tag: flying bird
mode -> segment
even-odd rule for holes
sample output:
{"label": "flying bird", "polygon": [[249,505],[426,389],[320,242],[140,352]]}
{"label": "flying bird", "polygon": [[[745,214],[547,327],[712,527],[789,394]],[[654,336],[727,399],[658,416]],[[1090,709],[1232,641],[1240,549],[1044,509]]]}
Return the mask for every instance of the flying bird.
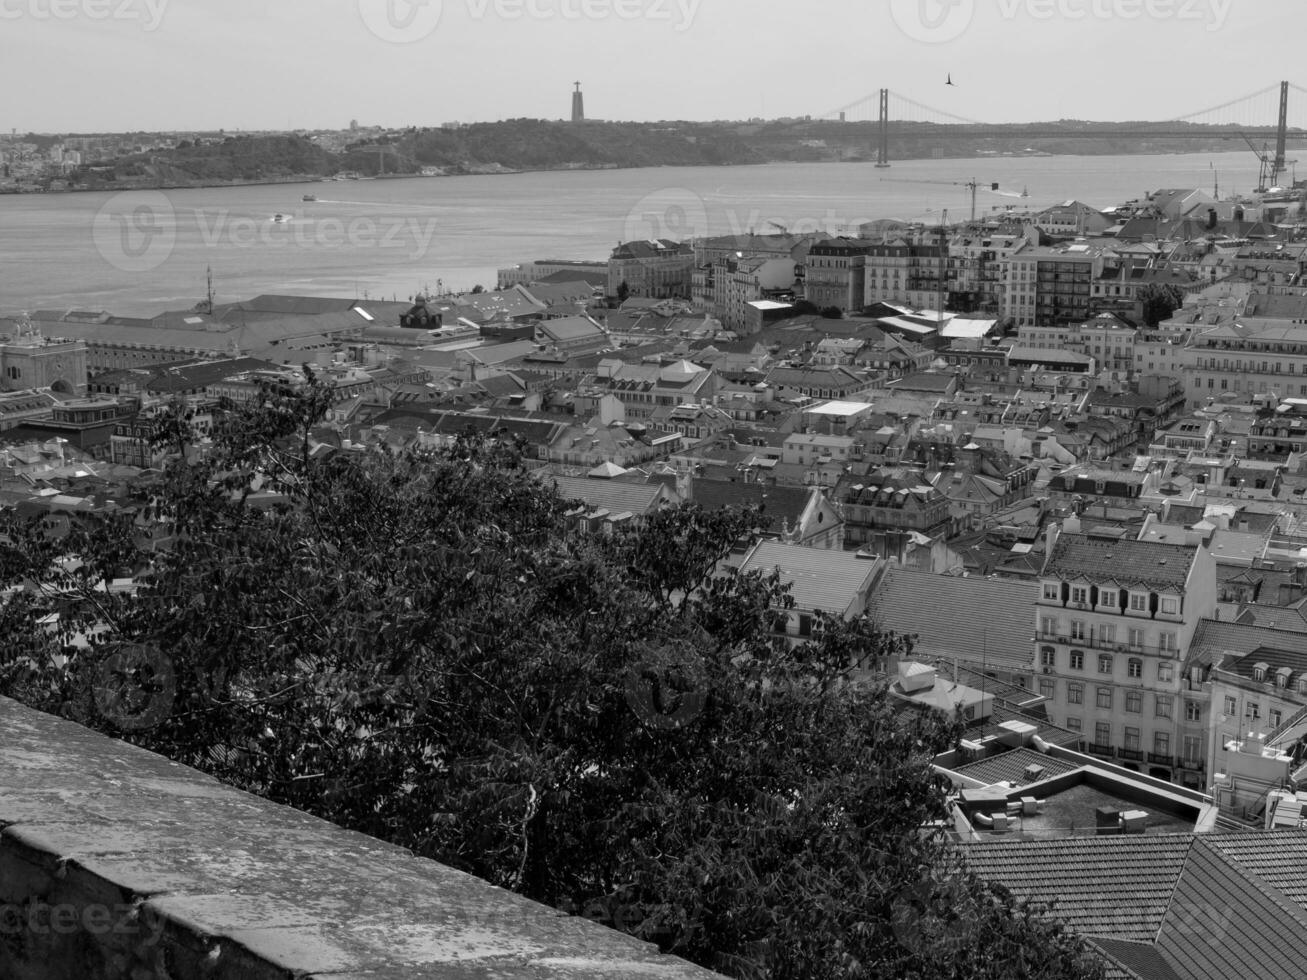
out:
{"label": "flying bird", "polygon": [[951,80],[951,73],[948,73],[946,83],[946,85],[950,86],[954,86],[954,84]]}

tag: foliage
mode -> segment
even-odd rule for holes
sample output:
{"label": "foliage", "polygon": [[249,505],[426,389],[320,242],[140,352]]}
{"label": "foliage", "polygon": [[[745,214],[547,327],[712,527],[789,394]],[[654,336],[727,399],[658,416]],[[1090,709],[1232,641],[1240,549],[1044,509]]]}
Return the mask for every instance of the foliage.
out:
{"label": "foliage", "polygon": [[[313,383],[305,393],[268,387],[261,402],[226,414],[202,457],[181,406],[164,414],[156,431],[176,457],[151,491],[149,509],[171,536],[166,549],[146,553],[141,516],[125,513],[70,527],[9,518],[0,552],[0,586],[39,581],[39,590],[12,592],[0,608],[0,692],[94,725],[270,798],[394,842],[560,908],[597,918],[735,977],[1096,977],[1077,941],[964,873],[939,836],[920,829],[946,817],[944,796],[926,761],[958,737],[958,724],[896,712],[882,685],[851,683],[850,667],[874,668],[911,647],[865,619],[823,621],[813,640],[794,646],[770,632],[774,614],[792,603],[776,576],[717,572],[718,560],[760,524],[758,515],[673,508],[612,536],[569,532],[567,503],[528,471],[517,448],[503,440],[462,439],[448,448],[397,453],[315,452],[309,434],[328,406],[326,391]],[[135,597],[99,587],[148,559],[151,573]],[[112,657],[117,640],[138,643],[165,659],[164,670]],[[164,692],[169,699],[157,725],[135,723]],[[125,699],[105,699],[110,682],[137,686]],[[54,634],[39,618],[61,612]]]}
{"label": "foliage", "polygon": [[1182,288],[1172,283],[1149,283],[1141,287],[1137,295],[1145,325],[1149,327],[1155,327],[1162,321],[1169,318],[1175,310],[1182,307],[1185,295]]}
{"label": "foliage", "polygon": [[820,309],[820,316],[829,319],[843,319],[843,312],[839,307],[833,306],[828,306]]}

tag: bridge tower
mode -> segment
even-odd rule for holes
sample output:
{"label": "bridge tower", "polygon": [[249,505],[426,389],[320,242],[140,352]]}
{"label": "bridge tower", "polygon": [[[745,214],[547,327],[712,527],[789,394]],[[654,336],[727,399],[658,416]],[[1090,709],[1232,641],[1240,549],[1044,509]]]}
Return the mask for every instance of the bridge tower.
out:
{"label": "bridge tower", "polygon": [[1286,137],[1289,81],[1280,81],[1280,94],[1276,148],[1271,177],[1271,184],[1279,184],[1279,175],[1286,170]]}
{"label": "bridge tower", "polygon": [[879,120],[877,161],[875,165],[878,168],[886,168],[890,166],[888,159],[888,116],[889,90],[883,87],[879,91]]}

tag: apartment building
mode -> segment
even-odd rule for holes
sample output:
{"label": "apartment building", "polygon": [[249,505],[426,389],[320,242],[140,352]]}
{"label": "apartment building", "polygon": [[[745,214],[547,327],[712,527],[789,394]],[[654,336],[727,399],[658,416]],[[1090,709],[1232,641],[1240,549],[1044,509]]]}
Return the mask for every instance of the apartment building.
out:
{"label": "apartment building", "polygon": [[1197,409],[1210,399],[1248,404],[1256,400],[1258,395],[1273,395],[1279,398],[1307,398],[1307,324],[1287,320],[1244,317],[1209,328],[1194,336],[1188,348],[1189,369],[1186,373],[1186,388],[1190,405]]}
{"label": "apartment building", "polygon": [[1213,614],[1217,604],[1216,562],[1198,539],[1186,545],[1134,540],[1118,529],[1080,532],[1078,520],[1068,519],[1060,533],[1053,527],[1035,602],[1035,684],[1054,722],[1085,735],[1092,753],[1157,777],[1173,780],[1181,776],[1177,756],[1197,747],[1180,744],[1184,684],[1180,665],[1202,618]]}
{"label": "apartment building", "polygon": [[1100,242],[1073,242],[1055,246],[1025,246],[999,262],[1003,269],[1003,289],[1000,313],[1018,326],[1070,324],[1089,320],[1093,313],[1092,296],[1093,282],[1103,274],[1105,258],[1110,254],[1110,247]]}
{"label": "apartment building", "polygon": [[645,241],[635,241],[619,244],[611,254],[608,263],[608,296],[618,296],[624,282],[630,296],[660,298],[688,298],[690,294],[691,274],[694,267],[694,251],[691,246],[666,239]]}
{"label": "apartment building", "polygon": [[845,312],[862,310],[864,304],[866,257],[873,244],[863,239],[835,238],[814,245],[808,252],[804,272],[805,298],[820,308],[835,307]]}
{"label": "apartment building", "polygon": [[889,243],[873,245],[865,257],[865,306],[880,303],[903,305],[916,309],[937,309],[947,297],[954,279],[950,275],[947,247],[936,244],[911,244],[901,239]]}
{"label": "apartment building", "polygon": [[966,311],[985,310],[996,311],[1001,308],[1004,284],[1002,261],[1026,244],[1024,236],[1013,234],[977,234],[965,232],[954,237],[949,243],[949,255],[954,272],[948,299],[949,308]]}

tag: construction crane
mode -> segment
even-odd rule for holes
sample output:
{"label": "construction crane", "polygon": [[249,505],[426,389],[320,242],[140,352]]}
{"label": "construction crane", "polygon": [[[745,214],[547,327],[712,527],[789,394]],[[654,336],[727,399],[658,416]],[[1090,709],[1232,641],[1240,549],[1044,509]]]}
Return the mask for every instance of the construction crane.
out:
{"label": "construction crane", "polygon": [[1265,193],[1269,187],[1275,184],[1278,174],[1274,158],[1267,144],[1263,144],[1263,148],[1259,151],[1250,138],[1245,134],[1240,134],[1259,161],[1258,193]]}
{"label": "construction crane", "polygon": [[[967,187],[970,191],[970,222],[974,223],[976,216],[976,195],[978,187],[982,187],[982,183],[973,178],[969,181],[954,181],[899,178],[880,178],[885,181],[956,186]],[[988,191],[1003,196],[1018,198],[1028,197],[1028,193],[1024,189],[1022,193],[1000,190],[999,182],[989,182]]]}

